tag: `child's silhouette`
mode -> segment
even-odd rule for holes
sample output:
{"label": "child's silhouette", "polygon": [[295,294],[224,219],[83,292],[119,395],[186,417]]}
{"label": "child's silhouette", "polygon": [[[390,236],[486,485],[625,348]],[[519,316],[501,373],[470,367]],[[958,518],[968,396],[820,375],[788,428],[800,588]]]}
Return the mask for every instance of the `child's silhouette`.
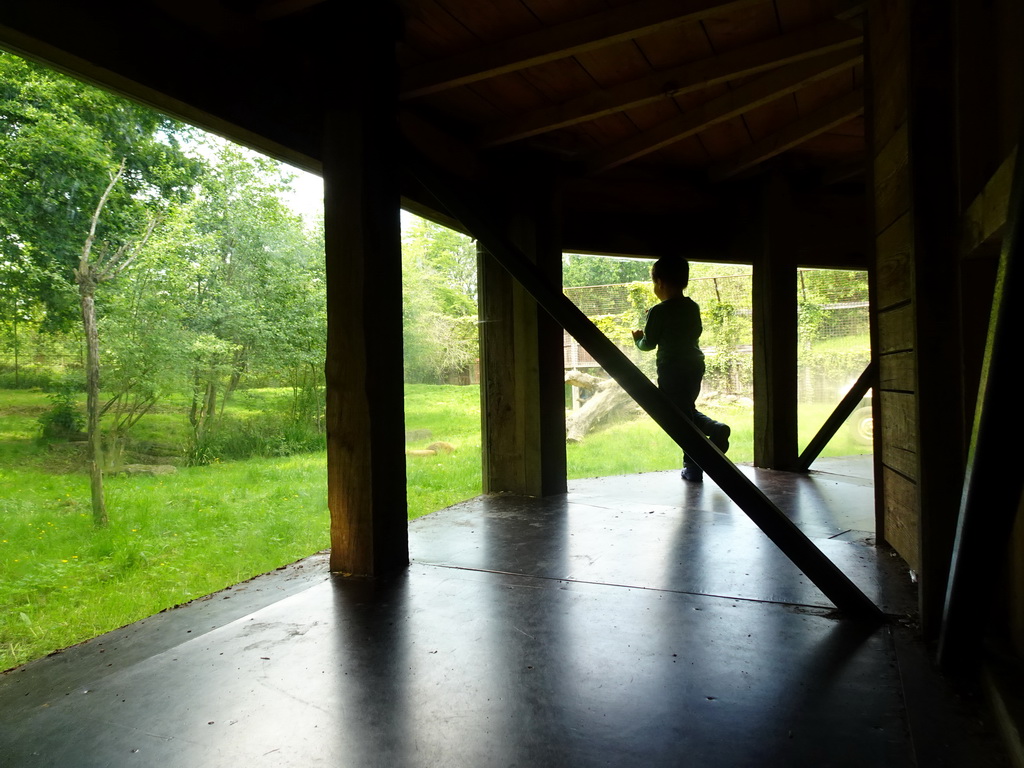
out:
{"label": "child's silhouette", "polygon": [[[633,336],[637,347],[645,352],[657,349],[657,366],[658,386],[687,417],[724,453],[729,447],[730,427],[699,412],[695,407],[705,369],[704,356],[699,346],[699,340],[702,330],[699,306],[691,299],[683,295],[689,281],[689,262],[680,257],[670,256],[657,260],[651,270],[654,292],[660,302],[649,310],[643,330],[633,330]],[[684,453],[681,478],[700,483],[703,479],[703,470]]]}

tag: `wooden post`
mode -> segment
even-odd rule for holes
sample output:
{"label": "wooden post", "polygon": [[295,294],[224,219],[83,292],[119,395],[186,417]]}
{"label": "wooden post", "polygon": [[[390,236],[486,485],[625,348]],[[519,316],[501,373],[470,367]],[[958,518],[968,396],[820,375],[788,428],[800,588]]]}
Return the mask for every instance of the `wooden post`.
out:
{"label": "wooden post", "polygon": [[[479,249],[479,304],[481,355],[481,387],[483,492],[508,492],[536,497],[566,492],[563,339],[562,329],[481,245]],[[561,255],[554,226],[555,217],[548,206],[535,206],[530,209],[521,208],[505,218],[510,239],[525,252],[553,286],[561,287]],[[545,190],[534,188],[517,197],[517,207],[524,200],[550,199]]]}
{"label": "wooden post", "polygon": [[788,185],[782,177],[774,177],[766,184],[762,201],[763,221],[763,245],[754,262],[752,285],[754,361],[754,465],[760,467],[794,471],[798,464],[797,423],[797,285],[794,257],[796,229]]}
{"label": "wooden post", "polygon": [[325,218],[328,327],[326,373],[328,468],[328,501],[331,518],[331,571],[356,576],[379,576],[408,566],[408,549],[404,431],[400,209],[395,152],[397,93],[394,56],[393,18],[389,16],[389,4],[362,9],[359,23],[338,24],[336,29],[359,29],[332,48],[374,76],[353,77],[349,68],[336,62],[337,81],[346,85],[324,97],[337,100],[326,116],[323,158],[325,190]]}
{"label": "wooden post", "polygon": [[953,13],[951,0],[909,0],[908,102],[907,121],[913,245],[913,306],[917,357],[916,371],[919,515],[920,590],[922,633],[934,639],[940,625],[967,454],[963,390],[957,226],[959,215],[955,95],[956,91]]}
{"label": "wooden post", "polygon": [[1024,153],[1018,153],[1013,192],[1008,218],[1008,230],[1003,247],[982,371],[980,396],[975,417],[964,488],[960,501],[948,588],[945,597],[938,657],[944,667],[951,670],[977,664],[993,606],[992,596],[1003,575],[1007,543],[1011,541],[1024,490],[1016,454],[1005,446],[1006,435],[1019,435],[1024,423],[1019,404],[1018,365],[1020,332],[1024,324],[1024,305],[1015,303],[1024,293]]}

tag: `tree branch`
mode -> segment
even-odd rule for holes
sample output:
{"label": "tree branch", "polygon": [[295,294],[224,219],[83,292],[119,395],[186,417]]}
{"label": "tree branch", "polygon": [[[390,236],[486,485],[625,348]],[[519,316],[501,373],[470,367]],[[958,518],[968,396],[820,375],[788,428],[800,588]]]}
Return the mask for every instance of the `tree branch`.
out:
{"label": "tree branch", "polygon": [[89,233],[84,243],[79,268],[75,271],[76,277],[81,281],[87,277],[89,270],[89,260],[96,233],[96,230],[101,213],[113,189],[123,175],[127,160],[123,157],[117,172],[111,175],[111,180],[103,193],[97,206],[91,218]]}

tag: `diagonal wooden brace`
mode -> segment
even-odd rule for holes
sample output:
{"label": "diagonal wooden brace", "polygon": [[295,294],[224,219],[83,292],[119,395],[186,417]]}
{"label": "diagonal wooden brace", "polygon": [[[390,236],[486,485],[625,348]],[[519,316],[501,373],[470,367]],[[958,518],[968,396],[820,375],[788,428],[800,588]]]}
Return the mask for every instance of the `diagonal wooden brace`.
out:
{"label": "diagonal wooden brace", "polygon": [[477,194],[471,199],[458,191],[445,173],[434,167],[414,150],[408,150],[405,159],[406,167],[431,194],[484,245],[492,255],[556,321],[578,341],[593,357],[718,485],[816,586],[843,612],[861,621],[877,624],[884,621],[884,616],[878,607],[840,570],[744,475],[672,404],[669,400],[559,289],[552,286],[494,222]]}

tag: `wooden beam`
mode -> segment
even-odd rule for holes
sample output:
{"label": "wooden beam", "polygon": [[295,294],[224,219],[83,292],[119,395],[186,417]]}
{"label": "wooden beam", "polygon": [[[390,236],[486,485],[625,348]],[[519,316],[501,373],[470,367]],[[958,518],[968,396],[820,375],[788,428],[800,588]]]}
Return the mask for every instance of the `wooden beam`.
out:
{"label": "wooden beam", "polygon": [[754,466],[791,471],[796,468],[798,457],[797,418],[797,273],[794,258],[799,221],[794,215],[791,192],[785,178],[775,176],[767,179],[762,190],[761,230],[763,247],[755,254],[752,279],[754,380]]}
{"label": "wooden beam", "polygon": [[863,41],[863,34],[849,25],[831,20],[824,23],[674,68],[651,73],[645,77],[603,90],[598,89],[566,102],[533,112],[508,121],[501,121],[485,129],[478,140],[482,147],[492,147],[594,119],[623,110],[698,90],[735,79],[760,73],[770,69],[857,45]]}
{"label": "wooden beam", "polygon": [[820,183],[824,186],[829,186],[847,181],[865,175],[866,165],[863,160],[856,160],[851,162],[845,163],[834,167],[824,172]]}
{"label": "wooden beam", "polygon": [[912,304],[917,380],[915,387],[917,457],[920,620],[924,637],[935,640],[940,627],[968,448],[968,429],[963,396],[961,296],[958,244],[959,215],[955,61],[957,32],[952,10],[956,0],[908,0],[908,60],[907,119],[909,188],[912,194],[910,215],[913,237]]}
{"label": "wooden beam", "polygon": [[441,60],[420,65],[403,73],[399,98],[408,99],[427,95],[567,57],[645,35],[687,22],[695,22],[711,16],[720,16],[764,0],[640,0],[585,17],[549,27],[544,27],[509,40],[490,43],[472,51]]}
{"label": "wooden beam", "polygon": [[327,0],[264,0],[251,11],[252,15],[262,21],[271,21],[301,12],[320,4]]}
{"label": "wooden beam", "polygon": [[711,168],[709,175],[713,181],[721,182],[834,128],[845,123],[864,112],[864,89],[857,89],[805,117],[760,140],[727,160]]}
{"label": "wooden beam", "polygon": [[875,384],[877,380],[877,362],[873,359],[855,383],[836,407],[800,456],[794,469],[798,472],[807,472],[812,464],[835,435],[838,430],[853,413],[867,393]]}
{"label": "wooden beam", "polygon": [[[327,105],[323,148],[327,306],[326,403],[328,504],[331,522],[331,571],[361,577],[387,575],[408,565],[408,541],[404,443],[404,409],[402,343],[402,288],[398,177],[395,152],[397,99],[370,79],[356,80],[353,88]],[[394,44],[384,14],[360,26],[359,39],[339,48],[337,61],[327,61],[324,66],[341,78],[357,62],[380,74],[394,69]]]}
{"label": "wooden beam", "polygon": [[410,152],[404,160],[425,185],[456,215],[498,261],[563,328],[567,330],[670,436],[696,460],[706,473],[837,607],[852,617],[873,625],[884,621],[883,613],[741,472],[721,453],[625,355],[563,293],[560,286],[554,286],[502,231],[503,227],[495,222],[493,201],[459,192],[446,174]]}
{"label": "wooden beam", "polygon": [[592,174],[606,171],[656,151],[750,110],[794,92],[809,84],[850,68],[863,61],[863,46],[855,47],[789,65],[762,76],[679,116],[608,148],[596,152],[582,161],[583,172]]}
{"label": "wooden beam", "polygon": [[1002,163],[986,184],[984,188],[970,205],[963,215],[960,229],[961,237],[959,247],[960,258],[969,258],[977,249],[1000,235],[1006,223],[1013,172],[1016,160],[1017,149],[1014,149]]}
{"label": "wooden beam", "polygon": [[940,664],[947,669],[956,669],[980,661],[984,635],[993,611],[993,585],[1005,579],[1005,558],[1024,489],[1018,458],[1013,450],[1006,450],[1006,435],[1019,434],[1024,422],[1019,403],[1018,369],[1020,336],[1024,317],[1024,153],[1016,154],[1012,185],[1012,207],[1008,216],[1008,231],[1002,249],[980,387],[954,541],[948,586],[945,594],[938,656]]}
{"label": "wooden beam", "polygon": [[[566,492],[565,392],[562,329],[478,242],[480,342],[481,346],[481,385],[483,493],[509,492],[521,495],[544,496]],[[502,185],[500,211],[507,235],[552,284],[561,284],[561,251],[551,185],[539,174],[522,174]]]}
{"label": "wooden beam", "polygon": [[867,3],[860,0],[839,0],[835,12],[836,18],[846,20],[853,19],[865,15],[867,11]]}

